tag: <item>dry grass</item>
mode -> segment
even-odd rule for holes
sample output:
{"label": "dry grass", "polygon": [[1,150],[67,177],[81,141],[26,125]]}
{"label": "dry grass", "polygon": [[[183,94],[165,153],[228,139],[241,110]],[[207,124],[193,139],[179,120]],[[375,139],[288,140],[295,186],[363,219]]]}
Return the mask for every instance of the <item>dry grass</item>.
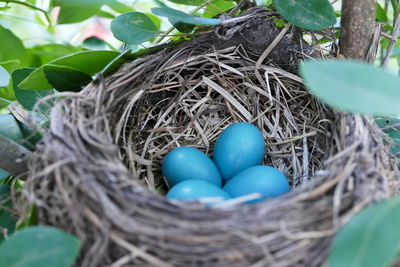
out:
{"label": "dry grass", "polygon": [[[331,238],[340,225],[363,207],[388,196],[388,180],[393,174],[393,167],[382,139],[382,134],[371,118],[343,114],[327,109],[307,93],[300,78],[275,61],[274,54],[267,55],[266,60],[257,62],[262,52],[255,58],[250,44],[216,47],[205,38],[138,59],[124,66],[114,74],[89,85],[79,94],[74,94],[57,102],[51,113],[51,125],[30,162],[30,174],[23,194],[38,207],[40,223],[55,225],[79,236],[83,241],[84,247],[79,264],[83,266],[255,266],[319,266],[325,261]],[[250,121],[261,129],[267,142],[267,154],[264,163],[277,167],[289,177],[293,188],[292,192],[275,199],[251,205],[225,205],[215,208],[169,201],[157,192],[165,189],[160,172],[160,163],[165,154],[174,147],[186,145],[198,147],[210,155],[217,135],[227,126],[236,121]],[[291,27],[286,33],[279,36],[283,29],[275,30],[271,40],[264,45],[263,51],[286,49],[290,62],[296,62],[314,53],[300,41],[289,37],[293,32]],[[261,13],[248,21],[254,24],[253,20],[268,19]],[[273,42],[287,46],[270,49]]]}

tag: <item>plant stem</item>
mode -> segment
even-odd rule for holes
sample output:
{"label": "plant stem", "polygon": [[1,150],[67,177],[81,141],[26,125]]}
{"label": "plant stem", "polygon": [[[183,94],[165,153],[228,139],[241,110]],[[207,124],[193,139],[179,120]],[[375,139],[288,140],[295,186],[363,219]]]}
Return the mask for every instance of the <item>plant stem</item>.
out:
{"label": "plant stem", "polygon": [[390,58],[396,43],[398,39],[397,36],[399,35],[400,31],[400,14],[397,14],[397,17],[394,22],[394,28],[392,33],[392,37],[390,40],[389,46],[388,46],[385,57],[381,65],[384,69],[386,67],[389,62]]}
{"label": "plant stem", "polygon": [[[175,29],[175,26],[170,27],[156,42],[155,40],[155,44],[158,44],[167,36]],[[205,1],[203,4],[197,7],[193,10],[190,12],[188,13],[191,15],[195,13],[205,7],[211,2],[209,1]]]}
{"label": "plant stem", "polygon": [[15,0],[0,0],[0,2],[7,3],[5,4],[12,3],[13,3],[25,6],[40,12],[43,13],[49,25],[50,28],[51,24],[51,21],[49,16],[47,12],[47,11],[29,3],[21,1]]}

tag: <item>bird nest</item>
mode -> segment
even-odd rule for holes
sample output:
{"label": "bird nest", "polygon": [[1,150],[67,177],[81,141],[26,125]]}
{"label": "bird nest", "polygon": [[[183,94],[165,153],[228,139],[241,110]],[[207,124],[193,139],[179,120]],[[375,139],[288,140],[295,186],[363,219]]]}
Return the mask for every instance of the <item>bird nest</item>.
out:
{"label": "bird nest", "polygon": [[[40,222],[47,225],[54,225],[78,236],[84,243],[78,265],[85,266],[124,265],[153,266],[319,266],[325,261],[332,237],[339,227],[364,206],[386,197],[388,192],[388,179],[392,174],[392,166],[380,131],[372,119],[363,116],[342,114],[327,108],[306,91],[302,80],[296,73],[297,61],[322,54],[319,49],[304,42],[298,30],[290,25],[280,28],[275,26],[277,17],[268,10],[258,9],[245,19],[220,26],[194,40],[144,56],[124,65],[114,74],[91,83],[80,93],[58,100],[51,111],[51,125],[29,162],[30,171],[26,186],[25,196],[36,204]],[[251,122],[263,132],[267,146],[264,164],[274,166],[286,174],[292,188],[291,192],[277,198],[250,205],[232,201],[214,208],[195,203],[184,203],[167,200],[164,196],[166,186],[160,171],[162,161],[167,152],[179,146],[193,146],[211,155],[216,138],[224,128],[238,121]]]}

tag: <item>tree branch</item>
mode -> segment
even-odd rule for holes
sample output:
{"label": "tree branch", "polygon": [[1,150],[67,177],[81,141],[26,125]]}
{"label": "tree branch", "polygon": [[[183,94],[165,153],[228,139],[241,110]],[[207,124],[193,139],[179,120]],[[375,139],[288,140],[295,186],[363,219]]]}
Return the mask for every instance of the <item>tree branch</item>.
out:
{"label": "tree branch", "polygon": [[0,134],[0,145],[1,151],[0,164],[0,168],[5,170],[9,172],[14,176],[18,176],[27,174],[28,169],[26,159],[32,152],[31,152],[22,146],[10,139]]}
{"label": "tree branch", "polygon": [[364,61],[366,61],[373,37],[375,24],[375,12],[376,4],[375,0],[343,0],[342,7],[341,30],[339,45],[340,49],[340,54],[347,58],[351,58]]}
{"label": "tree branch", "polygon": [[7,3],[5,4],[12,3],[13,3],[25,6],[38,11],[44,14],[45,17],[49,25],[49,27],[51,26],[51,22],[50,18],[48,14],[45,10],[38,7],[27,2],[20,1],[16,0],[0,0],[0,2]]}
{"label": "tree branch", "polygon": [[399,35],[400,31],[400,13],[398,13],[396,19],[394,23],[394,27],[390,41],[389,46],[387,50],[386,55],[381,65],[384,69],[386,67],[390,59],[390,57],[392,53],[396,43],[398,39],[397,39]]}

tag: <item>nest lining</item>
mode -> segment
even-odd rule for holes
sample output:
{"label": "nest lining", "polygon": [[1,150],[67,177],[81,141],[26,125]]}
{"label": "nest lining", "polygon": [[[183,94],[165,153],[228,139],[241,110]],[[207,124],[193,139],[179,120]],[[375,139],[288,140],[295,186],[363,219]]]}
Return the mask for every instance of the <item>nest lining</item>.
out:
{"label": "nest lining", "polygon": [[201,149],[207,154],[212,154],[213,145],[220,132],[234,122],[245,121],[253,123],[263,132],[268,148],[264,163],[278,168],[288,176],[292,185],[296,186],[313,175],[315,171],[323,168],[323,160],[334,153],[335,146],[331,145],[330,129],[333,122],[325,108],[305,91],[300,77],[276,67],[262,65],[257,70],[261,75],[261,82],[256,78],[254,61],[243,56],[238,49],[232,48],[186,58],[168,68],[150,84],[140,86],[130,91],[127,106],[113,133],[116,142],[120,142],[121,154],[125,164],[137,178],[143,179],[149,188],[158,189],[164,185],[160,169],[161,163],[166,154],[175,147],[190,146]]}
{"label": "nest lining", "polygon": [[[297,37],[295,30],[289,30],[272,51],[285,51],[285,55],[271,53],[261,66],[253,55],[259,55],[270,46],[282,30],[273,27],[266,11],[255,10],[253,17],[236,25],[225,25],[211,33],[177,47],[138,59],[122,67],[118,72],[85,88],[83,92],[57,102],[51,113],[51,126],[30,162],[30,174],[26,186],[26,196],[37,204],[41,223],[60,227],[83,239],[84,249],[78,264],[84,266],[125,265],[152,266],[320,266],[325,260],[331,238],[341,223],[367,204],[387,196],[387,180],[393,173],[388,161],[387,147],[382,143],[382,134],[373,121],[367,117],[346,115],[327,109],[305,91],[301,79],[292,73],[296,62],[312,55],[314,51]],[[277,167],[289,176],[295,190],[278,198],[251,205],[229,206],[213,209],[200,205],[167,201],[162,195],[154,192],[166,190],[160,172],[160,162],[165,154],[174,147],[185,145],[197,147],[210,154],[216,138],[223,128],[237,121],[250,121],[261,129],[267,142],[267,154],[264,163]],[[264,36],[264,44],[248,42],[248,36]]]}

